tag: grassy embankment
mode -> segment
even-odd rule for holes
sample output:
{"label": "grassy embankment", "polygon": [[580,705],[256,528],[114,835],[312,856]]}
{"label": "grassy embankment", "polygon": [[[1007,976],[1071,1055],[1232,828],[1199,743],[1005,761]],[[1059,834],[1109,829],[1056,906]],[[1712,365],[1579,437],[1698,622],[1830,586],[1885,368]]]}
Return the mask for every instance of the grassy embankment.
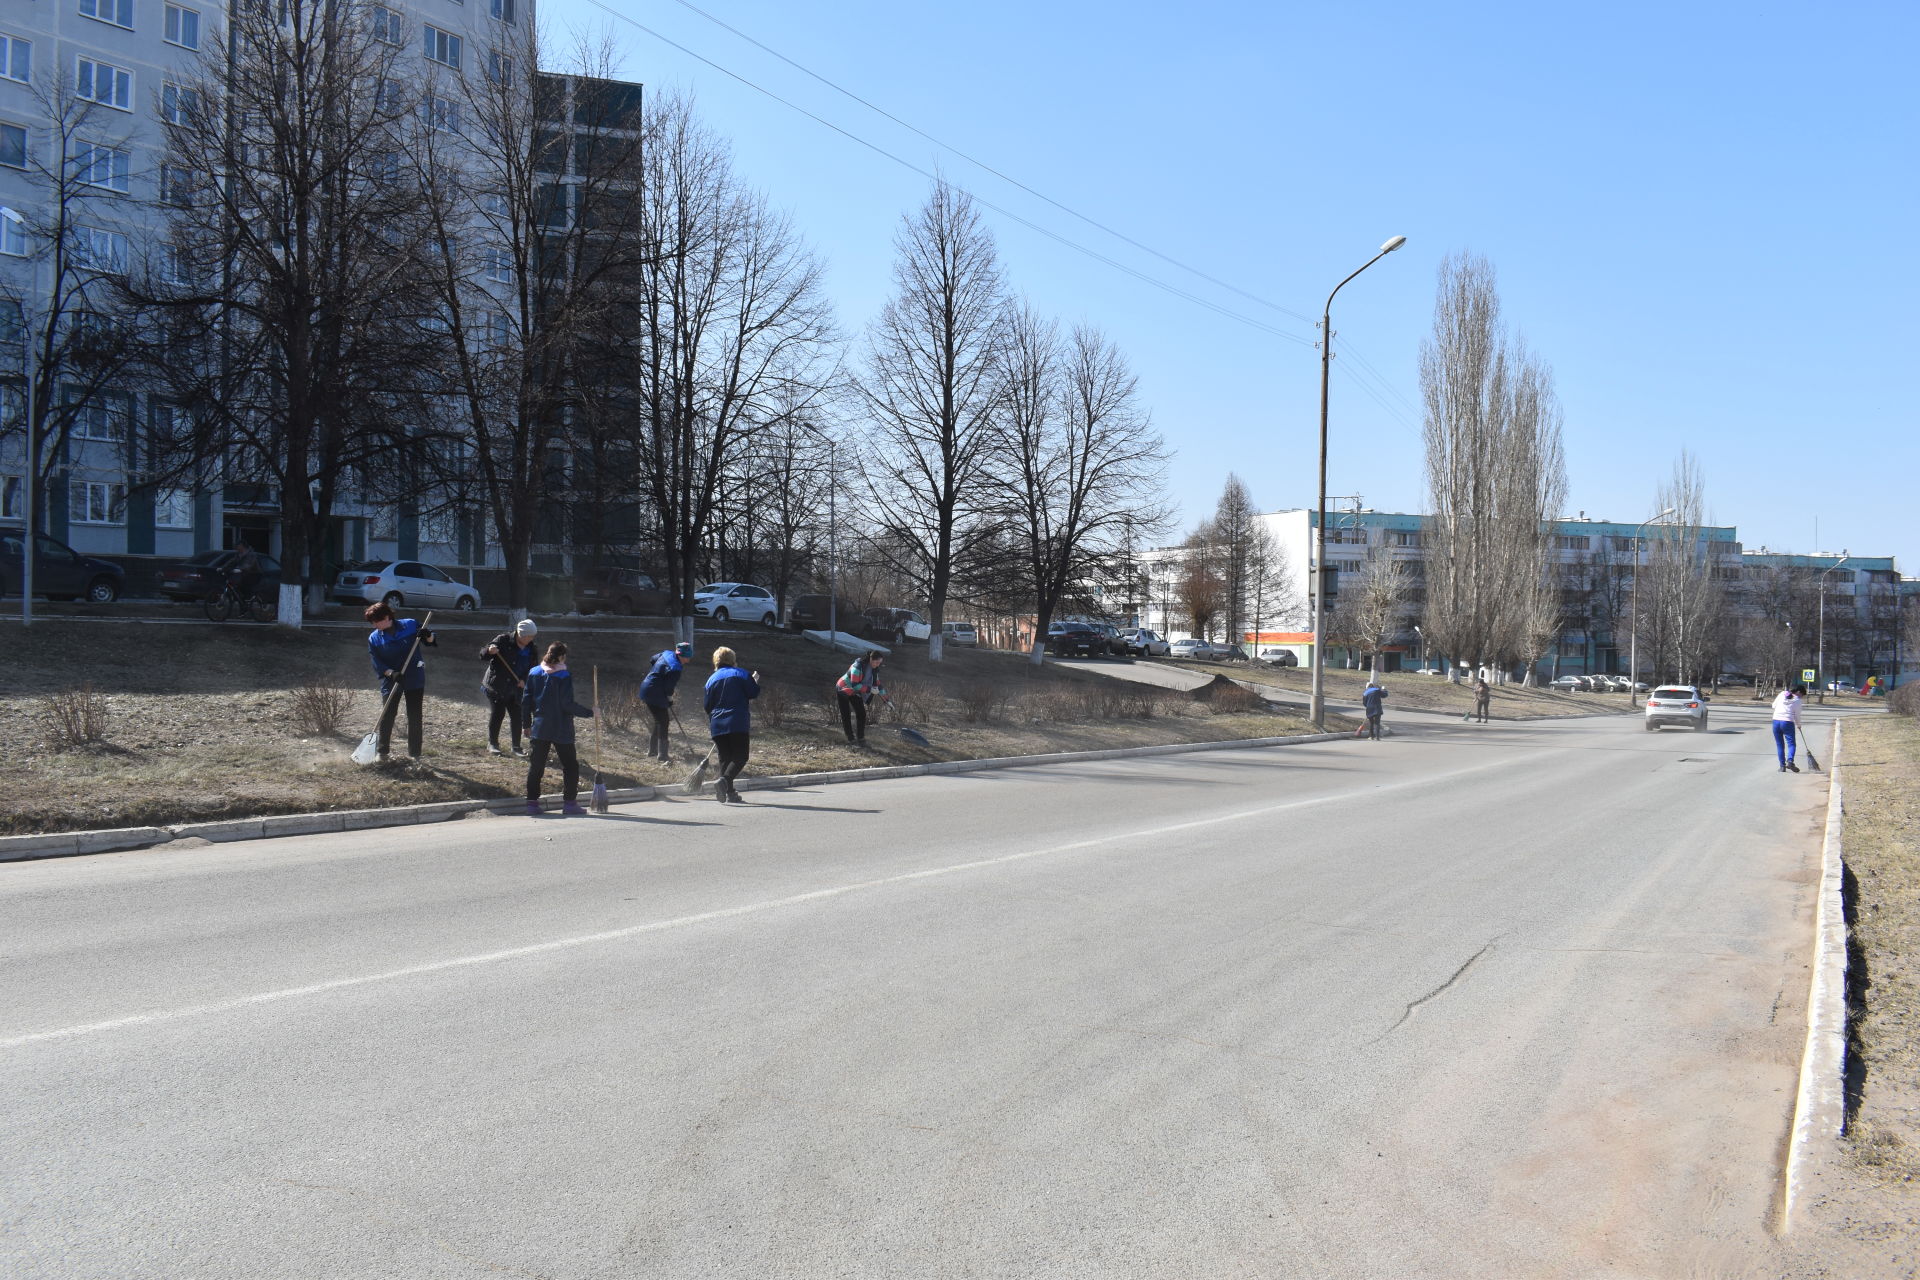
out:
{"label": "grassy embankment", "polygon": [[[166,626],[48,620],[30,633],[0,623],[0,637],[21,660],[0,671],[0,835],[516,795],[525,784],[522,762],[487,756],[478,653],[497,628],[442,625],[429,661],[424,768],[353,766],[347,754],[378,717],[378,698],[361,635],[341,630],[293,632],[255,624]],[[597,761],[609,786],[660,784],[682,780],[707,744],[699,693],[713,645],[731,643],[768,688],[757,706],[754,754],[747,776],[1139,745],[1274,736],[1306,731],[1303,717],[1265,709],[1253,696],[1195,697],[1050,665],[1036,669],[1008,654],[952,650],[947,664],[930,664],[923,646],[909,646],[888,666],[885,683],[898,695],[870,731],[866,750],[848,748],[831,713],[831,685],[849,659],[788,635],[756,630],[702,635],[699,664],[682,683],[675,761],[664,766],[644,759],[647,723],[632,698],[648,657],[669,642],[668,634],[600,636],[544,626],[539,641],[569,640],[578,696],[589,700],[592,668],[600,666],[605,750],[596,750],[592,721],[579,722],[583,763]],[[105,733],[91,745],[63,748],[49,729],[47,695],[85,684],[99,696]],[[298,723],[304,685],[345,689],[345,713],[330,732]],[[896,731],[903,722],[921,729],[932,748],[914,747]],[[395,737],[404,754],[404,715]]]}
{"label": "grassy embankment", "polygon": [[[1634,712],[1636,708],[1626,694],[1595,694],[1573,693],[1508,684],[1493,686],[1490,714],[1496,720],[1518,720]],[[1387,712],[1412,710],[1465,715],[1473,706],[1473,692],[1469,683],[1450,684],[1444,678],[1411,672],[1392,672],[1381,677],[1388,694]],[[1228,664],[1178,661],[1176,666],[1210,674],[1221,674],[1250,685],[1259,685],[1303,700],[1310,694],[1310,672],[1304,668],[1274,668],[1261,663],[1239,662]],[[1366,672],[1332,668],[1325,673],[1327,698],[1338,702],[1357,703],[1369,677]]]}

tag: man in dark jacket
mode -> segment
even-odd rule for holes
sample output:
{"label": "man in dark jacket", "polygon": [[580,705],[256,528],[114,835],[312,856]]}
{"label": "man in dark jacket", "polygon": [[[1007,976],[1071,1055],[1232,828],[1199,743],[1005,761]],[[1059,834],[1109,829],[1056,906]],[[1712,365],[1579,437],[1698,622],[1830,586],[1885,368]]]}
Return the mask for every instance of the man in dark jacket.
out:
{"label": "man in dark jacket", "polygon": [[1366,727],[1368,736],[1372,739],[1380,739],[1382,729],[1383,704],[1388,692],[1379,685],[1370,681],[1363,692],[1362,699],[1366,717]]}
{"label": "man in dark jacket", "polygon": [[550,751],[558,755],[563,771],[563,814],[580,815],[587,811],[577,803],[579,773],[573,721],[576,716],[593,717],[594,709],[574,702],[571,675],[566,666],[567,645],[558,643],[550,645],[540,664],[530,671],[523,697],[532,745],[527,782],[526,812],[531,816],[541,813],[540,797],[543,775]]}
{"label": "man in dark jacket", "polygon": [[479,653],[483,665],[483,689],[491,705],[488,729],[489,755],[501,755],[499,732],[503,718],[510,722],[512,754],[523,757],[523,693],[527,676],[539,660],[535,645],[537,626],[530,618],[517,623],[513,631],[498,634]]}
{"label": "man in dark jacket", "polygon": [[693,656],[693,644],[681,641],[674,648],[657,654],[640,687],[640,696],[650,715],[651,723],[648,750],[651,756],[664,763],[670,759],[668,726],[674,694],[685,665]]}
{"label": "man in dark jacket", "polygon": [[[417,619],[397,619],[389,605],[378,603],[368,607],[362,616],[373,628],[368,641],[372,668],[379,678],[383,709],[378,725],[378,759],[383,763],[388,760],[392,733],[402,699],[407,707],[409,759],[418,762],[423,746],[423,709],[425,664],[414,643],[430,647],[437,643],[432,631],[422,630]],[[396,688],[401,692],[398,698],[392,696]]]}

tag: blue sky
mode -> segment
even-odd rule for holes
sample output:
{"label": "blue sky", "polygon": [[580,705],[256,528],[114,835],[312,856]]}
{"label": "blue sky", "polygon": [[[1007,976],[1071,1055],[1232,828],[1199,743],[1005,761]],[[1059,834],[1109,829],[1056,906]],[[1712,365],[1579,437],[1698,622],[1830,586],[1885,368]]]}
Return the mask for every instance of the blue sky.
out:
{"label": "blue sky", "polygon": [[[1654,511],[1654,490],[1683,446],[1703,459],[1712,519],[1738,525],[1746,545],[1798,550],[1820,548],[1899,556],[1907,573],[1920,575],[1916,424],[1916,79],[1908,60],[1920,34],[1920,5],[1900,4],[1368,4],[910,3],[693,0],[701,8],[907,121],[1093,219],[1298,315],[1272,310],[1127,246],[850,101],[673,0],[605,0],[607,6],[883,148],[1108,257],[1292,335],[1277,337],[1164,292],[991,213],[1010,281],[1046,313],[1098,323],[1130,354],[1155,421],[1175,451],[1171,485],[1189,520],[1209,511],[1228,470],[1240,472],[1266,509],[1312,503],[1318,369],[1312,322],[1328,289],[1396,233],[1410,241],[1345,289],[1337,302],[1330,489],[1383,509],[1423,509],[1416,361],[1442,256],[1468,248],[1496,266],[1508,320],[1555,369],[1566,418],[1571,511],[1635,522]],[[541,0],[550,33],[608,30],[620,46],[625,77],[693,93],[706,120],[733,141],[741,173],[786,208],[823,258],[842,326],[857,333],[885,301],[894,227],[925,196],[926,179],[794,112],[584,0]]]}

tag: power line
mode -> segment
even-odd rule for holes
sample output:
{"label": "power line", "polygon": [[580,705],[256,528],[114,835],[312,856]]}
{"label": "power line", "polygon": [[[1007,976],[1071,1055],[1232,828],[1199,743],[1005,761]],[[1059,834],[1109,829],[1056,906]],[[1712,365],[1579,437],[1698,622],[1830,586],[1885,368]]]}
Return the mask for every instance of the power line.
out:
{"label": "power line", "polygon": [[[1235,311],[1131,267],[961,188],[982,206],[1101,263],[1187,301],[1262,332],[1310,348],[1314,341]],[[930,181],[942,180],[935,174],[818,115],[668,37],[600,0],[587,0],[595,7],[765,96]]]}
{"label": "power line", "polygon": [[1053,198],[998,168],[967,153],[769,46],[687,0],[674,0],[678,4],[862,106],[1053,207],[1129,245],[1229,292],[1303,322],[1313,323],[1312,317],[1283,306],[1196,268],[1121,232]]}

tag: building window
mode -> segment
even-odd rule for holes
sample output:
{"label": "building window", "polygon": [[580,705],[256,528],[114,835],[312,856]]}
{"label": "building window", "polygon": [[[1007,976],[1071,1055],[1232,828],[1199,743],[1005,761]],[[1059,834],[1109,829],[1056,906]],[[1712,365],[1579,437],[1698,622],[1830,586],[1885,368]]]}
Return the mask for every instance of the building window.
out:
{"label": "building window", "polygon": [[374,7],[372,13],[373,33],[376,39],[389,44],[399,45],[404,43],[404,23],[399,12],[383,7]]}
{"label": "building window", "polygon": [[24,221],[18,214],[10,209],[0,211],[0,253],[15,256],[26,256],[28,252],[27,238]]}
{"label": "building window", "polygon": [[1623,536],[1613,536],[1608,539],[1611,551],[1620,552],[1632,552],[1635,548],[1635,538]]}
{"label": "building window", "polygon": [[[99,392],[74,409],[72,435],[74,439],[119,443],[127,438],[127,426],[131,413],[130,397],[120,393]],[[73,398],[79,398],[70,390],[69,395]]]}
{"label": "building window", "polygon": [[5,475],[0,477],[0,519],[13,520],[23,520],[23,475]]}
{"label": "building window", "polygon": [[490,217],[503,219],[511,217],[511,205],[507,196],[496,191],[482,194],[480,201],[482,211]]}
{"label": "building window", "polygon": [[24,126],[0,123],[0,165],[23,169],[27,167],[27,132]]}
{"label": "building window", "polygon": [[193,496],[190,491],[175,489],[157,490],[154,495],[154,514],[156,529],[191,530],[193,526]]}
{"label": "building window", "polygon": [[1588,550],[1590,538],[1584,535],[1562,535],[1556,537],[1555,541],[1557,549],[1566,550]]}
{"label": "building window", "polygon": [[98,482],[77,480],[71,483],[69,519],[76,524],[116,525],[124,523],[126,487],[123,483]]}
{"label": "building window", "polygon": [[199,98],[196,90],[169,83],[164,85],[162,97],[162,116],[168,124],[183,125],[192,123],[199,109]]}
{"label": "building window", "polygon": [[491,248],[486,253],[485,273],[488,280],[498,283],[512,283],[514,279],[514,265],[512,256],[508,250],[501,248]]}
{"label": "building window", "polygon": [[488,77],[491,82],[497,85],[506,85],[512,80],[514,63],[512,58],[492,50],[489,54],[489,64]]}
{"label": "building window", "polygon": [[82,15],[129,29],[133,29],[133,0],[79,0],[79,11]]}
{"label": "building window", "polygon": [[164,21],[164,37],[167,42],[189,49],[199,49],[199,36],[200,14],[195,10],[176,5],[169,4],[165,6]]}
{"label": "building window", "polygon": [[460,115],[458,103],[450,99],[429,95],[426,101],[426,114],[430,127],[437,131],[459,134],[460,130]]}
{"label": "building window", "polygon": [[77,148],[75,162],[77,176],[82,183],[123,193],[129,190],[130,157],[126,152],[100,145],[83,143]]}
{"label": "building window", "polygon": [[189,203],[194,187],[194,183],[190,172],[182,167],[169,164],[161,164],[158,174],[158,198],[163,203],[176,206],[183,206]]}
{"label": "building window", "polygon": [[461,37],[426,24],[425,29],[425,54],[427,58],[456,70],[461,68]]}
{"label": "building window", "polygon": [[503,312],[491,311],[483,314],[482,323],[486,341],[495,349],[509,349],[512,344],[512,328],[510,316]]}
{"label": "building window", "polygon": [[130,255],[129,239],[125,234],[95,227],[81,226],[76,229],[73,247],[75,257],[82,268],[104,273],[123,274],[127,271]]}
{"label": "building window", "polygon": [[495,19],[510,24],[515,21],[515,0],[490,0],[490,14]]}
{"label": "building window", "polygon": [[31,42],[17,37],[0,34],[0,77],[26,83],[31,81]]}
{"label": "building window", "polygon": [[1389,535],[1391,544],[1398,547],[1417,548],[1424,545],[1422,534],[1416,531],[1394,531]]}
{"label": "building window", "polygon": [[397,184],[401,176],[401,158],[397,152],[380,152],[370,154],[368,168],[369,177],[374,183],[385,186]]}
{"label": "building window", "polygon": [[402,108],[404,100],[401,85],[396,81],[383,77],[376,82],[375,101],[376,109],[384,113],[397,114]]}
{"label": "building window", "polygon": [[79,98],[125,111],[132,111],[132,73],[126,70],[82,57],[76,60],[76,93]]}

